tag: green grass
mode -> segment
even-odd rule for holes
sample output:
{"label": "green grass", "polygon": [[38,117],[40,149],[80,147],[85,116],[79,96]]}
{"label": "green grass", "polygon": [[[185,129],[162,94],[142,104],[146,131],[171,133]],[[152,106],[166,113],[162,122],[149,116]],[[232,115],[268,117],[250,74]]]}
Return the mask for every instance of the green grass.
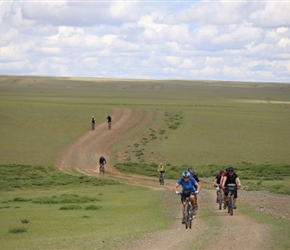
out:
{"label": "green grass", "polygon": [[[248,190],[266,190],[275,193],[285,194],[290,195],[290,165],[279,164],[275,165],[271,164],[261,164],[241,163],[234,166],[235,170],[239,177],[242,182],[243,186]],[[148,176],[156,176],[157,165],[153,163],[149,164],[143,163],[138,163],[129,162],[125,163],[119,163],[114,166],[122,172],[128,172],[135,173]],[[210,177],[214,178],[221,169],[225,169],[228,165],[218,165],[210,164],[212,165],[196,166],[192,166],[196,171],[199,178]],[[176,180],[181,177],[182,172],[188,169],[189,165],[173,166],[167,163],[166,169],[165,178],[170,179],[174,179]]]}
{"label": "green grass", "polygon": [[96,186],[109,185],[117,185],[118,182],[112,180],[106,179],[97,179],[92,177],[79,175],[80,176],[75,176],[66,174],[53,167],[30,166],[28,165],[0,165],[0,190],[14,190],[20,188],[50,187],[59,186],[79,185],[84,184]]}
{"label": "green grass", "polygon": [[[145,233],[167,228],[170,222],[168,214],[164,213],[163,205],[160,201],[162,193],[141,188],[123,185],[105,178],[100,179],[83,176],[77,176],[67,175],[52,167],[12,166],[1,166],[0,176],[1,180],[0,201],[0,215],[1,219],[0,238],[0,244],[2,249],[93,249],[98,248],[111,249],[126,240],[131,240],[135,237],[140,237]],[[36,185],[31,181],[31,177],[38,179],[39,183],[46,181],[44,185]],[[4,188],[10,182],[10,189]],[[58,183],[62,179],[65,183]]]}
{"label": "green grass", "polygon": [[[142,145],[149,152],[154,152],[150,161],[166,161],[172,165],[182,164],[197,165],[220,164],[235,164],[239,162],[266,163],[288,163],[290,159],[288,148],[290,148],[290,130],[288,129],[290,121],[290,113],[289,104],[274,104],[270,101],[290,101],[289,92],[286,85],[282,88],[274,84],[236,83],[201,81],[155,81],[114,79],[91,79],[39,77],[14,77],[0,76],[0,158],[2,164],[54,165],[60,149],[80,136],[90,129],[90,116],[95,115],[98,124],[104,121],[111,108],[120,107],[144,109],[152,109],[155,113],[154,121],[145,130],[135,134],[136,142]],[[148,162],[148,158],[137,153],[136,159]],[[256,103],[251,100],[264,100],[266,103]],[[122,147],[131,146],[123,140]]]}

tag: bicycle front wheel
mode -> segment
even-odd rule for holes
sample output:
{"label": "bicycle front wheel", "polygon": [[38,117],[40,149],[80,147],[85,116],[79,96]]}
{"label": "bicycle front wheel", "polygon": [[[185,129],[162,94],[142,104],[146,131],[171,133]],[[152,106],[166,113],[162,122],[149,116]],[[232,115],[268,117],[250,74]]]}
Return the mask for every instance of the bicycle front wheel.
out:
{"label": "bicycle front wheel", "polygon": [[185,224],[185,228],[188,229],[190,221],[190,217],[189,219],[190,216],[188,212],[189,212],[189,206],[190,205],[186,204],[184,206],[184,212]]}
{"label": "bicycle front wheel", "polygon": [[222,206],[222,193],[220,192],[219,191],[218,196],[219,210],[221,210]]}
{"label": "bicycle front wheel", "polygon": [[188,207],[188,215],[189,219],[188,217],[189,223],[188,227],[191,229],[192,225],[193,210],[192,206],[190,204]]}
{"label": "bicycle front wheel", "polygon": [[232,194],[229,198],[230,202],[230,206],[228,207],[230,207],[230,211],[229,212],[232,217],[233,213],[233,196]]}

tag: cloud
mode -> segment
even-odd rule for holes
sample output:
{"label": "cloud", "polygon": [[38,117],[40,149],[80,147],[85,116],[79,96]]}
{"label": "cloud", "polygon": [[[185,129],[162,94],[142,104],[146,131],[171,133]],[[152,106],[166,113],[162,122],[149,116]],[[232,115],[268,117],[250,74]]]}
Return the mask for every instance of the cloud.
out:
{"label": "cloud", "polygon": [[0,47],[0,73],[72,76],[84,76],[169,79],[170,78],[235,80],[252,81],[270,81],[289,82],[290,76],[289,64],[290,58],[290,5],[284,1],[180,1],[60,1],[32,1],[0,2],[0,30],[1,34]]}

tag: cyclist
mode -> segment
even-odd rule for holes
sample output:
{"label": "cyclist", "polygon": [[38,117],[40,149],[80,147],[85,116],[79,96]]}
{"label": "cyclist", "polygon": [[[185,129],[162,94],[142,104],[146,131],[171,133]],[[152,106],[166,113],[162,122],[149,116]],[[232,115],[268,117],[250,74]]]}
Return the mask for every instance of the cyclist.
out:
{"label": "cyclist", "polygon": [[[190,171],[190,174],[197,182],[200,186],[201,188],[201,184],[199,179],[196,174],[195,170],[191,167],[189,167],[188,170],[189,173]],[[197,209],[198,208],[197,201],[197,196],[196,199],[195,203],[197,203],[195,205],[197,206],[195,208]]]}
{"label": "cyclist", "polygon": [[[217,197],[216,199],[216,203],[218,203],[218,192],[221,187],[221,183],[222,175],[224,172],[224,170],[220,170],[218,174],[218,176],[217,174],[214,180],[213,186],[216,187],[216,193]],[[216,186],[217,183],[219,186]]]}
{"label": "cyclist", "polygon": [[103,157],[105,156],[101,156],[99,159],[99,168],[103,167],[104,169],[104,164],[106,164],[107,163],[105,158]]}
{"label": "cyclist", "polygon": [[166,171],[165,166],[161,163],[160,163],[157,168],[157,171],[160,179],[161,174],[165,172]]}
{"label": "cyclist", "polygon": [[92,127],[94,130],[95,122],[96,122],[94,116],[92,116],[91,121]]}
{"label": "cyclist", "polygon": [[[181,195],[182,211],[183,218],[182,221],[183,225],[185,223],[184,212],[184,204],[185,196],[189,196],[191,201],[192,207],[195,208],[195,201],[196,195],[194,194],[199,193],[200,188],[200,184],[192,177],[191,177],[189,172],[188,171],[184,171],[182,174],[182,178],[180,178],[174,186],[173,189],[176,192],[177,187],[182,186],[182,193],[185,195]],[[196,213],[195,209],[193,211],[194,216]]]}
{"label": "cyclist", "polygon": [[110,115],[107,116],[107,122],[110,129],[111,125],[112,119]]}
{"label": "cyclist", "polygon": [[[223,190],[224,188],[225,203],[226,201],[227,203],[228,196],[228,192],[229,192],[227,188],[227,184],[236,184],[239,190],[241,186],[241,184],[240,180],[238,176],[234,171],[233,167],[229,167],[228,169],[227,167],[227,172],[223,179],[222,186]],[[234,190],[233,208],[236,209],[237,207],[236,208],[237,193],[237,189]],[[226,207],[226,203],[224,205],[224,210]]]}
{"label": "cyclist", "polygon": [[226,205],[226,198],[224,194],[225,193],[225,189],[222,188],[222,184],[225,176],[226,176],[228,170],[228,166],[221,175],[220,186],[223,190],[223,197],[224,209]]}

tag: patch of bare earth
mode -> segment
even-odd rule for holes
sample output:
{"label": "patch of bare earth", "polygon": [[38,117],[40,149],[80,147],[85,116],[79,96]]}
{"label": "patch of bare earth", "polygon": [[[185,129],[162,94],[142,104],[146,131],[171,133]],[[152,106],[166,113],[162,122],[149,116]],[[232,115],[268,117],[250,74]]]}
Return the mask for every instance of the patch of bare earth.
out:
{"label": "patch of bare earth", "polygon": [[[62,170],[69,173],[72,169],[91,176],[99,176],[98,165],[98,160],[101,155],[104,155],[108,162],[106,166],[106,175],[102,178],[112,178],[128,184],[142,186],[154,189],[164,190],[164,195],[163,202],[168,205],[175,208],[170,211],[176,211],[172,215],[173,220],[171,225],[168,229],[146,234],[141,238],[126,242],[119,249],[140,249],[219,249],[223,250],[228,249],[270,249],[268,245],[271,233],[270,228],[256,222],[240,212],[238,208],[231,217],[225,210],[218,210],[215,200],[215,192],[211,186],[211,182],[205,180],[202,190],[198,197],[199,209],[197,216],[194,218],[192,229],[186,229],[181,223],[181,206],[179,198],[173,194],[172,188],[175,182],[172,180],[166,180],[164,187],[158,185],[157,178],[153,178],[134,174],[127,174],[121,173],[111,165],[110,160],[113,146],[120,142],[137,131],[148,125],[153,120],[153,111],[149,110],[121,109],[117,108],[112,110],[112,115],[113,121],[111,130],[108,130],[106,122],[97,126],[94,131],[89,131],[73,143],[65,148],[57,161],[57,165]],[[242,190],[239,194],[239,199],[248,203],[251,208],[284,219],[289,219],[289,214],[290,200],[289,196],[280,196],[272,195],[266,192],[247,192]],[[232,238],[230,247],[227,240],[230,234]],[[199,214],[203,211],[204,217]],[[211,223],[211,221],[216,221],[216,223]]]}

